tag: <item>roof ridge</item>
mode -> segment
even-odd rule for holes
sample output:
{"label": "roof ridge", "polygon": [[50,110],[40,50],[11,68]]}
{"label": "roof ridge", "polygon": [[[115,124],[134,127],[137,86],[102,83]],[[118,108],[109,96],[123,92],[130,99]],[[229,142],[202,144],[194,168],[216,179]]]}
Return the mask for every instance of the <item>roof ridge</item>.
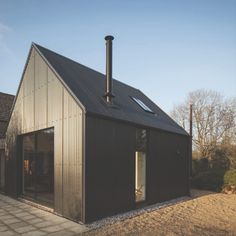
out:
{"label": "roof ridge", "polygon": [[[106,76],[105,74],[85,65],[78,62],[72,59],[61,54],[51,50],[45,47],[35,43],[32,44],[35,45],[41,52],[40,48],[41,48],[57,55],[66,59],[67,60],[68,60],[85,68],[86,69],[92,70],[94,72],[98,73],[103,76],[105,77]],[[114,78],[111,78],[115,81],[131,88],[135,89],[136,90],[140,90],[132,86]]]}
{"label": "roof ridge", "polygon": [[98,71],[94,70],[94,69],[84,65],[85,64],[82,64],[76,61],[71,58],[65,56],[59,53],[49,49],[45,47],[35,43],[32,44],[35,45],[41,52],[40,48],[41,48],[57,55],[71,61],[72,62],[78,64],[83,67],[94,71],[94,72],[99,73],[103,75],[104,75],[104,74]]}

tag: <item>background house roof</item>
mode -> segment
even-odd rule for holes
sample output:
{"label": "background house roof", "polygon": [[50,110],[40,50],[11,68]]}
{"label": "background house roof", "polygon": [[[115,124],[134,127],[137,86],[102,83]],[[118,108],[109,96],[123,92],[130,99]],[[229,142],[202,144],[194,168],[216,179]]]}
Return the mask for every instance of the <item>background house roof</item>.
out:
{"label": "background house roof", "polygon": [[[142,126],[155,128],[181,134],[188,135],[186,131],[175,122],[153,102],[145,95],[141,91],[123,83],[117,80],[113,79],[113,93],[115,97],[113,100],[113,107],[107,104],[103,96],[105,93],[105,81],[106,77],[105,75],[87,67],[43,47],[37,44],[33,44],[50,64],[59,75],[64,82],[83,105],[87,113],[111,118],[134,123]],[[151,113],[144,110],[131,98],[133,97],[142,101],[145,105],[151,109],[154,113]]]}
{"label": "background house roof", "polygon": [[0,92],[0,138],[4,138],[8,122],[8,121],[10,117],[11,109],[13,104],[14,98],[15,96],[8,94]]}

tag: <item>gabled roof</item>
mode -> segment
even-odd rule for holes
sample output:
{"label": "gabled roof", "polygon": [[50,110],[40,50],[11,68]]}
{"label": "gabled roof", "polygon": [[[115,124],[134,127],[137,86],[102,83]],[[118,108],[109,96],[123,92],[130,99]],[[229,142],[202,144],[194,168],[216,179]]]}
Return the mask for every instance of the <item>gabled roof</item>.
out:
{"label": "gabled roof", "polygon": [[12,95],[0,92],[0,138],[4,138],[7,126],[8,121],[10,117],[11,109],[13,104],[14,98],[14,96]]}
{"label": "gabled roof", "polygon": [[[176,123],[152,101],[145,95],[141,91],[123,83],[117,80],[113,79],[113,92],[115,96],[113,100],[113,106],[108,105],[105,101],[103,96],[105,92],[105,75],[78,63],[70,59],[58,54],[39,45],[33,44],[36,49],[57,73],[63,81],[85,108],[86,113],[130,122],[147,127],[151,127],[176,133],[188,135],[186,131]],[[133,97],[139,99],[155,113],[145,112],[132,98]]]}

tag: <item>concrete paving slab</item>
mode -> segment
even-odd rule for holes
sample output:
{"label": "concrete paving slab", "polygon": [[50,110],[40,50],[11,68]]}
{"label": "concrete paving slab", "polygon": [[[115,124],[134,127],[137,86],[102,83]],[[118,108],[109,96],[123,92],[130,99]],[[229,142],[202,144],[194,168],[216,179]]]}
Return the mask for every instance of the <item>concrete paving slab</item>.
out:
{"label": "concrete paving slab", "polygon": [[34,218],[36,219],[32,219],[26,220],[28,224],[34,225],[32,224],[42,223],[44,220],[40,218]]}
{"label": "concrete paving slab", "polygon": [[29,225],[26,226],[17,228],[14,230],[18,233],[24,233],[34,231],[37,229],[33,226]]}
{"label": "concrete paving slab", "polygon": [[20,222],[20,220],[16,218],[11,218],[9,219],[3,220],[3,223],[9,225],[9,224],[16,223]]}
{"label": "concrete paving slab", "polygon": [[8,230],[8,227],[6,226],[0,226],[0,235],[2,231],[3,232]]}
{"label": "concrete paving slab", "polygon": [[25,236],[41,236],[45,235],[68,236],[78,235],[91,229],[82,224],[71,221],[67,219],[27,204],[11,198],[4,195],[0,194],[0,236],[16,236],[20,235]]}
{"label": "concrete paving slab", "polygon": [[23,221],[16,223],[14,223],[7,226],[14,230],[17,228],[20,228],[29,225],[25,222],[21,222]]}
{"label": "concrete paving slab", "polygon": [[38,223],[37,223],[34,225],[38,228],[44,228],[50,226],[55,225],[55,223],[51,221],[46,221],[45,219],[45,221]]}
{"label": "concrete paving slab", "polygon": [[76,236],[79,234],[77,233],[70,232],[68,231],[64,231],[63,229],[63,231],[51,233],[46,236],[75,236],[76,234]]}
{"label": "concrete paving slab", "polygon": [[[47,235],[47,233],[42,231],[36,230],[37,231],[33,231],[22,234],[22,236],[40,236]],[[68,235],[63,235],[66,236]]]}
{"label": "concrete paving slab", "polygon": [[1,232],[1,236],[15,236],[20,234],[17,234],[14,232],[8,230],[8,231]]}
{"label": "concrete paving slab", "polygon": [[53,225],[55,226],[49,226],[42,229],[44,231],[49,232],[47,233],[56,232],[63,230],[63,228],[58,225]]}

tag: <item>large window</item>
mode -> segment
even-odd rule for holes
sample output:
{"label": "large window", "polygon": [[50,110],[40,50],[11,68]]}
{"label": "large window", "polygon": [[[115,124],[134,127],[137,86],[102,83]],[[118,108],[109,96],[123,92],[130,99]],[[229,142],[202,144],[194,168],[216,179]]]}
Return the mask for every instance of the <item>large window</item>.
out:
{"label": "large window", "polygon": [[145,201],[146,199],[146,159],[147,139],[147,133],[145,129],[137,129],[136,134],[136,143],[135,162],[135,201],[138,202]]}
{"label": "large window", "polygon": [[34,133],[28,134],[23,136],[23,195],[31,199],[48,206],[53,206],[54,198],[54,129],[49,129],[38,131]]}

